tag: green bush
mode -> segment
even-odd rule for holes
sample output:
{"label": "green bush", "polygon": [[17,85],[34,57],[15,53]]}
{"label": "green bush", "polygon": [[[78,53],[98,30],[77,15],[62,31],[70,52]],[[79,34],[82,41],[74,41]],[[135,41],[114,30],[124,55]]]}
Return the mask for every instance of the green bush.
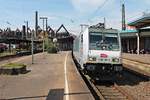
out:
{"label": "green bush", "polygon": [[50,40],[47,46],[47,52],[50,53],[57,53],[57,49],[53,42],[51,41]]}
{"label": "green bush", "polygon": [[19,68],[26,67],[26,65],[17,63],[10,63],[3,65],[2,68],[6,68],[10,69],[15,68]]}

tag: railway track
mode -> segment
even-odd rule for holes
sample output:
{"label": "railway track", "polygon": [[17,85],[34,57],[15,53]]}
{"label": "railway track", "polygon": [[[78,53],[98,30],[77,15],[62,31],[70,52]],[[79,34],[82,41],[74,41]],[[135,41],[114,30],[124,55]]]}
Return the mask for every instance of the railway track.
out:
{"label": "railway track", "polygon": [[126,71],[124,72],[129,75],[123,75],[123,78],[114,82],[95,82],[92,80],[91,79],[88,75],[84,75],[82,72],[82,71],[79,70],[80,73],[87,85],[91,91],[91,92],[93,95],[95,99],[96,100],[136,100],[139,98],[134,95],[136,94],[131,94],[130,92],[132,92],[132,88],[131,91],[129,92],[130,91],[126,91],[125,86],[127,89],[126,85],[128,85],[133,84],[131,85],[137,84],[141,81],[148,81],[144,78],[146,77],[139,76],[134,73]]}
{"label": "railway track", "polygon": [[135,100],[133,97],[126,92],[120,87],[115,83],[113,85],[107,86],[106,84],[104,85],[96,85],[96,87],[102,96],[99,98],[102,100]]}
{"label": "railway track", "polygon": [[84,74],[80,69],[80,67],[76,62],[75,60],[75,62],[76,66],[85,82],[89,88],[95,99],[96,100],[136,100],[138,99],[137,94],[132,93],[131,94],[133,88],[130,89],[131,91],[126,91],[126,87],[127,89],[129,85],[130,87],[138,85],[141,82],[145,82],[149,80],[147,77],[140,75],[128,70],[124,70],[124,73],[121,80],[116,80],[116,81],[112,83],[113,82],[106,82],[108,83],[102,82],[98,82],[98,83],[93,81],[89,76]]}
{"label": "railway track", "polygon": [[[132,91],[132,88],[130,89],[131,91],[126,91],[126,89],[128,86],[129,84],[129,86],[133,85],[133,86],[137,84],[141,81],[142,82],[147,81],[144,77],[133,75],[135,73],[127,72],[129,71],[125,72],[127,71],[124,72],[127,74],[129,75],[122,76],[125,78],[116,81],[114,82],[95,82],[92,80],[91,80],[89,76],[85,75],[80,71],[81,74],[83,78],[87,84],[88,86],[95,98],[95,100],[136,100],[138,99],[137,94],[131,94]],[[148,88],[147,86],[146,88]]]}
{"label": "railway track", "polygon": [[98,84],[92,81],[89,76],[85,75],[84,74],[80,72],[82,77],[83,77],[84,80],[91,91],[91,92],[93,95],[95,99],[96,100],[137,100],[128,93],[122,88],[118,85],[117,84],[117,83],[108,82],[106,83],[107,82],[98,83]]}

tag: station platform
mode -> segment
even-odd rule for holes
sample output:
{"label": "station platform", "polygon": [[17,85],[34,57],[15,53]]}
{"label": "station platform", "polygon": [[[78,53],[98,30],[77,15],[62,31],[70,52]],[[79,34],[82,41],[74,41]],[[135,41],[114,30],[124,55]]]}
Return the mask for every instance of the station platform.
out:
{"label": "station platform", "polygon": [[124,67],[125,67],[129,69],[137,72],[143,75],[148,76],[150,77],[150,55],[146,54],[139,54],[141,55],[133,54],[123,53],[122,55],[123,59],[123,63]]}
{"label": "station platform", "polygon": [[[77,70],[75,65],[72,59],[71,52],[60,52],[57,54],[48,54],[46,53],[42,54],[42,53],[34,55],[34,63],[33,65],[31,61],[32,57],[30,56],[20,57],[20,58],[4,62],[2,63],[15,62],[23,63],[27,65],[28,73],[24,74],[9,76],[11,75],[0,75],[0,100],[94,100],[94,99],[90,91],[84,82],[82,78]],[[1,66],[3,64],[1,63],[0,63]]]}

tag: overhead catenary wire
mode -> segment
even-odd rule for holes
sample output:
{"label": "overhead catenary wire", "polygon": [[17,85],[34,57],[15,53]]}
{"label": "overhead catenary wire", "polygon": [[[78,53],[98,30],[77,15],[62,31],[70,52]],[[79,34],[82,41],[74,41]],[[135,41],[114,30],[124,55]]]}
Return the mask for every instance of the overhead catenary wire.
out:
{"label": "overhead catenary wire", "polygon": [[92,18],[93,19],[97,16],[93,16],[102,9],[106,4],[109,0],[105,0],[100,6],[98,6],[96,10],[92,13],[90,18],[87,19],[89,20],[87,21],[92,22]]}
{"label": "overhead catenary wire", "polygon": [[[109,3],[109,0],[105,0],[101,5],[97,7],[97,9],[93,12],[91,16],[92,16],[92,17],[88,19],[88,22],[92,23],[92,19],[93,19],[97,16],[93,16],[102,9],[107,3],[108,1]],[[123,3],[125,3],[125,0],[120,0],[120,6],[122,6]],[[120,7],[121,12],[122,10]],[[119,20],[119,22],[120,22],[120,21]]]}
{"label": "overhead catenary wire", "polygon": [[[105,0],[101,5],[97,7],[98,8],[94,11],[93,15],[95,14],[102,9],[109,0]],[[93,17],[94,17],[95,16],[93,16]]]}

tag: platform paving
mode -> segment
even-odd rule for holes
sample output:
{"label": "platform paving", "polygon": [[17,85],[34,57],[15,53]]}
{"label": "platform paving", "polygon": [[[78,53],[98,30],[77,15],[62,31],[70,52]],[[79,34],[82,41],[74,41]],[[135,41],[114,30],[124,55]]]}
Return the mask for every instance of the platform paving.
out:
{"label": "platform paving", "polygon": [[[8,62],[18,62],[26,64],[28,66],[28,70],[29,72],[25,74],[11,76],[9,75],[0,75],[0,99],[15,100],[94,100],[94,99],[86,85],[77,70],[75,66],[73,60],[72,62],[71,52],[61,52],[57,54],[37,54],[34,56],[35,60],[34,59],[34,64],[31,64],[31,56],[21,57],[21,58],[8,61],[5,61]],[[3,63],[0,63],[1,64],[5,63],[3,60]]]}
{"label": "platform paving", "polygon": [[124,53],[122,55],[124,59],[132,60],[140,63],[149,64],[150,66],[150,54],[139,54],[141,55],[136,54]]}
{"label": "platform paving", "polygon": [[123,63],[124,67],[125,67],[131,70],[135,71],[139,73],[150,77],[150,55],[144,55],[140,54],[142,55],[132,54],[128,54],[124,53],[123,56]]}

